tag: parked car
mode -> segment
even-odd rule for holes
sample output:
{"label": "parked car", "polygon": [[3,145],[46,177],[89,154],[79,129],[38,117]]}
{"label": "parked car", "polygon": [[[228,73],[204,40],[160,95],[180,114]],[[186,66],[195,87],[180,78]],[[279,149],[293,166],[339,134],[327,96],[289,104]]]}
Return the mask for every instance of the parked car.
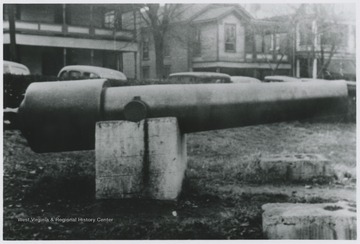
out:
{"label": "parked car", "polygon": [[231,78],[229,75],[221,73],[211,72],[179,72],[181,73],[176,73],[170,74],[168,79],[169,83],[174,84],[189,84],[208,83],[231,83]]}
{"label": "parked car", "polygon": [[330,81],[330,80],[314,78],[298,78],[303,82],[313,82],[326,81]]}
{"label": "parked car", "polygon": [[18,63],[10,61],[3,60],[3,74],[7,74],[22,75],[30,75],[30,71],[25,65]]}
{"label": "parked car", "polygon": [[301,80],[297,78],[288,76],[267,76],[264,78],[264,82],[301,82]]}
{"label": "parked car", "polygon": [[258,79],[252,77],[242,76],[231,76],[231,82],[234,83],[260,83],[262,82]]}
{"label": "parked car", "polygon": [[122,72],[115,70],[101,67],[84,65],[69,65],[71,66],[66,66],[62,68],[59,72],[57,77],[61,80],[66,80],[93,79],[97,79],[101,78],[108,79],[110,82],[112,86],[117,86],[121,84],[126,81],[127,81],[127,78]]}

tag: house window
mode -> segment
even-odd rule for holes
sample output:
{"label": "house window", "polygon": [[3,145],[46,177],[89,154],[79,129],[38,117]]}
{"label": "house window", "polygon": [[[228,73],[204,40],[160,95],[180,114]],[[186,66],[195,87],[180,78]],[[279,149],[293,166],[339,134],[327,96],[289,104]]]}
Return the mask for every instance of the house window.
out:
{"label": "house window", "polygon": [[194,33],[193,42],[193,48],[192,46],[193,52],[193,56],[196,57],[202,56],[201,55],[201,32],[200,28],[196,28]]}
{"label": "house window", "polygon": [[148,66],[143,66],[142,69],[142,75],[143,79],[149,79],[150,77],[150,67]]}
{"label": "house window", "polygon": [[149,40],[147,39],[145,39],[142,44],[142,48],[143,58],[144,60],[148,60],[149,58]]}
{"label": "house window", "polygon": [[300,35],[300,45],[311,45],[313,42],[313,34],[312,27],[311,23],[306,23],[304,24],[300,24],[300,29],[299,27]]}
{"label": "house window", "polygon": [[263,40],[262,35],[258,34],[256,34],[255,37],[255,43],[256,51],[257,53],[261,53],[263,51],[262,46],[263,48]]}
{"label": "house window", "polygon": [[247,32],[245,36],[245,49],[246,53],[252,53],[253,51],[254,38],[253,33],[249,32]]}
{"label": "house window", "polygon": [[272,34],[266,34],[264,37],[263,47],[263,51],[264,53],[268,53],[268,52],[273,50],[273,43]]}
{"label": "house window", "polygon": [[115,12],[114,10],[112,11],[106,12],[104,15],[104,26],[105,28],[109,28],[110,29],[115,27]]}
{"label": "house window", "polygon": [[234,24],[225,24],[225,51],[230,52],[235,52],[236,50],[236,25]]}
{"label": "house window", "polygon": [[277,34],[276,35],[276,49],[277,51],[282,53],[285,52],[288,46],[288,42],[286,33],[279,33]]}

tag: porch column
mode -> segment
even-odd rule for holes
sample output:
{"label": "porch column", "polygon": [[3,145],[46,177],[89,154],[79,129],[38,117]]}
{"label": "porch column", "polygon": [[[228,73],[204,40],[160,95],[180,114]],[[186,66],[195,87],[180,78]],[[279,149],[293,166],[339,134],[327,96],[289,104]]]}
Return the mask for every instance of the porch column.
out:
{"label": "porch column", "polygon": [[317,77],[317,60],[316,57],[313,61],[312,77],[312,78],[316,79]]}
{"label": "porch column", "polygon": [[256,37],[255,33],[251,33],[252,37],[252,62],[256,62],[255,61],[257,57],[256,52]]}
{"label": "porch column", "polygon": [[296,59],[296,77],[300,77],[300,60],[298,59]]}
{"label": "porch column", "polygon": [[135,68],[134,79],[136,80],[138,77],[138,63],[137,59],[138,60],[137,58],[138,52],[133,52],[134,56],[134,66],[135,64],[134,70]]}
{"label": "porch column", "polygon": [[117,70],[123,71],[123,54],[122,52],[118,52],[116,56],[117,56],[116,60],[117,62],[116,67],[117,65]]}
{"label": "porch column", "polygon": [[273,50],[272,54],[273,58],[273,62],[277,63],[277,49],[276,51],[277,46],[276,35],[275,33],[272,33],[271,38],[271,47]]}
{"label": "porch column", "polygon": [[90,51],[90,61],[91,65],[94,65],[94,51],[92,48]]}
{"label": "porch column", "polygon": [[63,66],[66,66],[67,64],[66,59],[67,61],[67,49],[65,48],[63,48]]}

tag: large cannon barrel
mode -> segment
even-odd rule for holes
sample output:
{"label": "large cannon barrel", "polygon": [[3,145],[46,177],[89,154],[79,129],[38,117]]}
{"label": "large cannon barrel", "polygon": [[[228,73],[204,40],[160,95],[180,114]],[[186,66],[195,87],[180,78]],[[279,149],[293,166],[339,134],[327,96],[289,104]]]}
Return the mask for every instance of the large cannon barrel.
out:
{"label": "large cannon barrel", "polygon": [[55,82],[46,82],[32,83],[26,91],[25,97],[18,110],[18,120],[21,131],[26,138],[31,148],[36,152],[50,152],[80,150],[86,150],[90,148],[94,148],[95,132],[95,123],[101,120],[103,93],[105,87],[109,86],[107,79],[100,79],[98,80],[83,80]]}
{"label": "large cannon barrel", "polygon": [[94,149],[95,124],[97,121],[112,120],[125,120],[138,121],[145,118],[168,117],[176,117],[179,122],[180,129],[185,133],[244,126],[283,121],[306,119],[317,116],[327,116],[346,112],[347,96],[347,87],[345,81],[276,83],[242,84],[203,84],[181,85],[160,85],[117,87],[107,87],[106,80],[87,80],[83,81],[49,82],[31,84],[19,109],[22,124],[21,128],[33,151],[44,152]]}

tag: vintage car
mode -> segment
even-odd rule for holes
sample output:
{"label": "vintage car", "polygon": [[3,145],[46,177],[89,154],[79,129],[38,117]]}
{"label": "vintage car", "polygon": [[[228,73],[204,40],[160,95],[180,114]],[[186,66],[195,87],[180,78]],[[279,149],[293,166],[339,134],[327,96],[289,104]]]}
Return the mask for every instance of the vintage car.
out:
{"label": "vintage car", "polygon": [[252,77],[242,76],[231,76],[231,82],[234,83],[260,83],[262,82],[258,79]]}
{"label": "vintage car", "polygon": [[267,76],[264,78],[264,82],[301,82],[301,80],[297,78],[288,76]]}
{"label": "vintage car", "polygon": [[229,75],[221,73],[211,72],[182,72],[178,73],[174,73],[169,75],[168,82],[172,84],[190,84],[209,83],[231,83],[231,78]]}
{"label": "vintage car", "polygon": [[125,81],[127,81],[127,78],[122,72],[115,70],[101,67],[85,65],[69,65],[71,66],[66,66],[62,68],[59,72],[57,77],[61,80],[68,80],[91,79],[95,79],[104,78],[109,80],[112,86],[115,86],[120,84]]}
{"label": "vintage car", "polygon": [[22,75],[30,75],[30,71],[29,70],[25,65],[18,63],[10,61],[7,61],[3,60],[3,74],[7,74]]}

